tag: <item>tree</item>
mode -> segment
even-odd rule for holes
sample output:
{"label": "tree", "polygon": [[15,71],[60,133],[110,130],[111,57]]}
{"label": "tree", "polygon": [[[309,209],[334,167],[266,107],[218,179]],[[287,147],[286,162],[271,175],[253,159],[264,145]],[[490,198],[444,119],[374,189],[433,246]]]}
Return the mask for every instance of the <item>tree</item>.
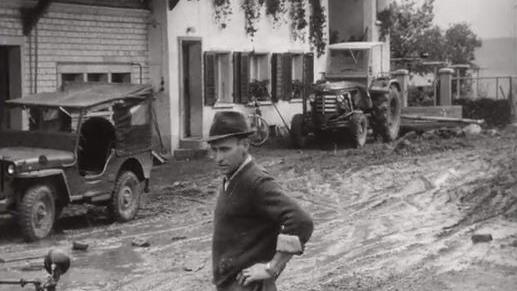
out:
{"label": "tree", "polygon": [[474,53],[476,48],[481,47],[482,42],[477,36],[471,29],[467,23],[457,23],[449,27],[445,33],[445,49],[447,58],[454,64],[469,64],[476,59]]}
{"label": "tree", "polygon": [[[434,0],[426,0],[419,6],[415,0],[408,1],[393,1],[387,10],[380,12],[378,18],[383,23],[381,27],[381,34],[390,34],[391,48],[391,52],[392,58],[407,59],[418,59],[422,53],[426,53],[429,60],[438,61],[445,61],[455,64],[471,64],[474,59],[474,52],[476,48],[481,46],[481,41],[466,23],[453,24],[444,33],[440,27],[433,24],[434,14],[433,10],[434,6]],[[418,72],[426,72],[430,69],[413,62],[410,67]]]}

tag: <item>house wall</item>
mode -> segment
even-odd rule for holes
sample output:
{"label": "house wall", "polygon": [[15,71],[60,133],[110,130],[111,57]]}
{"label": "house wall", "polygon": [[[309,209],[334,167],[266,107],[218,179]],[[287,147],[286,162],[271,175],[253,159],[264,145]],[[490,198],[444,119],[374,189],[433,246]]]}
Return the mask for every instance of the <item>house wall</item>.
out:
{"label": "house wall", "polygon": [[140,82],[140,72],[139,67],[130,63],[139,63],[143,66],[142,74],[144,83],[149,80],[148,52],[147,43],[147,26],[146,22],[149,12],[144,10],[113,8],[102,8],[79,5],[53,3],[44,14],[29,36],[24,36],[22,32],[22,23],[20,9],[20,1],[7,0],[0,3],[0,38],[4,39],[1,45],[17,44],[22,46],[23,95],[38,92],[54,92],[59,84],[58,75],[60,65],[76,64],[80,65],[93,64],[110,64],[130,67],[131,77],[132,82],[136,83]]}
{"label": "house wall", "polygon": [[[21,47],[22,96],[38,92],[55,92],[61,82],[60,74],[77,70],[82,70],[92,73],[106,73],[100,70],[115,72],[130,72],[131,83],[148,82],[150,75],[147,25],[150,11],[141,9],[114,8],[60,3],[52,3],[41,17],[39,21],[28,36],[24,36],[22,30],[22,19],[20,8],[25,7],[34,7],[36,1],[1,0],[0,5],[0,45],[17,45]],[[142,70],[142,80],[140,80],[140,66]]]}
{"label": "house wall", "polygon": [[[307,40],[308,32],[306,34],[305,41],[292,39],[289,25],[281,23],[274,24],[270,18],[262,17],[257,24],[258,31],[253,39],[246,35],[244,28],[244,14],[240,6],[241,1],[232,1],[232,13],[225,29],[220,29],[214,19],[214,13],[212,1],[191,1],[181,0],[174,9],[168,12],[168,52],[170,72],[169,78],[171,123],[171,142],[172,148],[177,148],[182,137],[182,117],[183,111],[181,98],[179,44],[179,38],[190,38],[202,40],[202,51],[225,51],[229,52],[242,51],[262,53],[310,52],[310,46]],[[214,114],[221,110],[236,110],[248,113],[252,109],[240,104],[230,104],[223,106],[204,106],[202,121],[203,136],[207,136]],[[283,117],[289,124],[293,114],[302,112],[302,105],[300,101],[280,101],[276,104]],[[262,108],[263,116],[269,123],[283,126],[281,119],[271,104],[264,104]],[[317,79],[318,72],[324,71],[325,62],[317,61],[314,67],[314,75]],[[321,2],[325,8],[329,7],[326,0]]]}

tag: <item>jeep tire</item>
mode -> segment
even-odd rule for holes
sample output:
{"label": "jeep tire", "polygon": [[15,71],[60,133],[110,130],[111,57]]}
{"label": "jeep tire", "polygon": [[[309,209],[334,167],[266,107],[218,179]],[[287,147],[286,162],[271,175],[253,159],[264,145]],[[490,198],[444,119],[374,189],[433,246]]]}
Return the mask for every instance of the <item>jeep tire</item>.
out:
{"label": "jeep tire", "polygon": [[126,171],[121,173],[117,179],[111,201],[108,208],[111,215],[117,222],[125,222],[131,220],[136,216],[139,206],[142,189],[140,181],[136,175],[131,171]]}
{"label": "jeep tire", "polygon": [[304,118],[302,114],[297,114],[293,116],[291,123],[291,127],[290,134],[292,143],[295,148],[302,148],[306,146],[307,142],[307,135],[306,131],[304,127]]}
{"label": "jeep tire", "polygon": [[395,86],[390,86],[388,93],[376,97],[373,101],[374,105],[373,110],[373,118],[374,124],[373,128],[375,135],[380,135],[385,143],[395,140],[398,136],[400,128],[401,118],[401,105],[400,94],[398,90]]}
{"label": "jeep tire", "polygon": [[18,221],[24,238],[28,241],[36,241],[44,238],[49,235],[53,227],[55,220],[56,209],[55,206],[54,191],[51,186],[44,184],[37,184],[28,188],[18,206]]}
{"label": "jeep tire", "polygon": [[350,129],[351,139],[353,147],[358,148],[363,147],[366,142],[367,136],[368,127],[368,123],[367,119],[365,115],[361,113],[353,113],[350,120]]}

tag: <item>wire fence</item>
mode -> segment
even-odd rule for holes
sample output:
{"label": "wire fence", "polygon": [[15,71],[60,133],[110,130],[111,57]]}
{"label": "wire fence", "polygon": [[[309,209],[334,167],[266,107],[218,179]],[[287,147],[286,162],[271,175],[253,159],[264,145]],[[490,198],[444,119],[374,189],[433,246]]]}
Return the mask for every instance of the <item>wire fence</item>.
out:
{"label": "wire fence", "polygon": [[456,77],[452,79],[452,95],[453,99],[476,99],[485,98],[499,100],[503,100],[510,99],[510,96],[514,94],[517,87],[517,77],[513,76],[496,76],[494,77]]}

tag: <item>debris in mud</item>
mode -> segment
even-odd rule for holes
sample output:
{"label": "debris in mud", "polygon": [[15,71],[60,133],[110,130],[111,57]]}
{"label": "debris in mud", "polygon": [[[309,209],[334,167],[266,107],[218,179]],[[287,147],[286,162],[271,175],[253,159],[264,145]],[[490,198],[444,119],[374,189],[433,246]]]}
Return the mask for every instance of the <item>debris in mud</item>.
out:
{"label": "debris in mud", "polygon": [[183,240],[187,238],[186,236],[176,236],[172,237],[171,241],[175,242],[178,241]]}
{"label": "debris in mud", "polygon": [[501,136],[501,134],[498,130],[494,129],[489,129],[485,131],[485,134],[490,136],[493,137],[497,136]]}
{"label": "debris in mud", "polygon": [[87,243],[77,242],[79,241],[74,241],[72,246],[72,250],[76,250],[85,251],[88,249],[89,245]]}
{"label": "debris in mud", "polygon": [[147,239],[139,238],[135,238],[132,242],[132,246],[141,247],[149,247],[150,245],[149,241],[145,240]]}
{"label": "debris in mud", "polygon": [[490,234],[475,234],[471,236],[471,239],[474,244],[484,242],[488,242],[493,240],[492,235]]}

